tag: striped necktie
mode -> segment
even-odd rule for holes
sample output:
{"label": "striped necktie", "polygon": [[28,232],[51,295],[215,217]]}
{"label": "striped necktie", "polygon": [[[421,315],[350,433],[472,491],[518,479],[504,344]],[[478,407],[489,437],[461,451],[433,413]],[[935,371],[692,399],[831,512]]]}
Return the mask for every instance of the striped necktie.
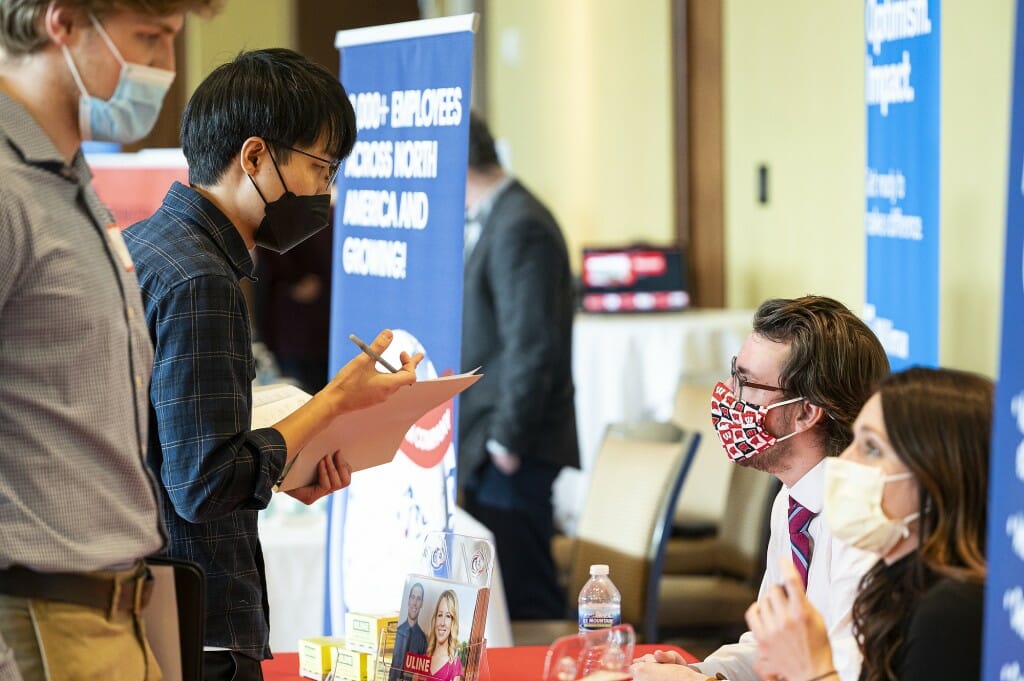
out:
{"label": "striped necktie", "polygon": [[789,501],[789,511],[788,518],[791,548],[794,565],[801,577],[805,590],[807,585],[809,565],[811,558],[811,539],[808,529],[810,522],[817,514],[810,511],[790,496]]}

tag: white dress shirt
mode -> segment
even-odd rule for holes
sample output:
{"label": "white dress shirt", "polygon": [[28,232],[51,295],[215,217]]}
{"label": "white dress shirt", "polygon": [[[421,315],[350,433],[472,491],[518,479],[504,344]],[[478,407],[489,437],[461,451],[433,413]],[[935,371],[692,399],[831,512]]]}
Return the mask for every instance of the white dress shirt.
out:
{"label": "white dress shirt", "polygon": [[[852,607],[862,575],[879,560],[878,556],[854,548],[832,536],[821,514],[823,503],[825,464],[824,460],[807,472],[791,489],[783,486],[774,501],[771,513],[771,531],[767,554],[766,571],[760,588],[759,599],[771,585],[783,583],[779,560],[791,558],[788,518],[788,502],[790,494],[803,506],[816,513],[808,528],[812,542],[812,552],[808,574],[807,595],[809,600],[822,615],[828,631],[835,667],[842,681],[858,681],[861,663],[860,653],[852,632]],[[731,681],[756,681],[760,679],[754,668],[758,644],[750,631],[742,635],[737,643],[722,646],[703,662],[692,666],[708,676],[721,672]]]}
{"label": "white dress shirt", "polygon": [[464,236],[464,261],[468,260],[482,233],[483,224],[485,224],[495,203],[500,196],[514,182],[514,178],[511,174],[507,174],[487,191],[484,195],[480,197],[474,205],[468,208],[465,215]]}

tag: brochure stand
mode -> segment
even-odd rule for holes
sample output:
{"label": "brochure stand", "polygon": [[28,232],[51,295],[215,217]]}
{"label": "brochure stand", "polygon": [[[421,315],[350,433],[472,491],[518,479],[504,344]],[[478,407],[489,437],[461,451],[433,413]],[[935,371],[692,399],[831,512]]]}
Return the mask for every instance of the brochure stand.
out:
{"label": "brochure stand", "polygon": [[[402,597],[418,589],[422,597],[422,608],[418,618],[429,642],[440,648],[435,642],[442,637],[453,640],[454,655],[448,664],[443,666],[432,676],[430,651],[407,651],[423,653],[406,657],[404,648],[396,653],[396,641],[400,647],[406,645],[394,629],[381,632],[374,666],[366,677],[372,681],[453,681],[456,677],[464,681],[488,681],[490,677],[486,659],[486,641],[483,637],[494,567],[495,549],[489,540],[447,532],[432,532],[425,537],[418,563],[408,577]],[[409,606],[404,602],[398,622],[406,622]],[[334,680],[341,681],[347,677],[339,676],[336,664]]]}
{"label": "brochure stand", "polygon": [[558,638],[548,649],[542,681],[618,681],[632,678],[628,670],[634,658],[635,633],[631,625],[625,624],[609,628]]}

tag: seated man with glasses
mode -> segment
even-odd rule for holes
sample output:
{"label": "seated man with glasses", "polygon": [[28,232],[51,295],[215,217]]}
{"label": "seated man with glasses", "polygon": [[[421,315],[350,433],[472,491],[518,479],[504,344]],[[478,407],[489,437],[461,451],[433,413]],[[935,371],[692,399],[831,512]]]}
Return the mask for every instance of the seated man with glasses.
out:
{"label": "seated man with glasses", "polygon": [[[782,582],[781,560],[792,561],[806,588],[808,598],[822,614],[827,626],[837,673],[843,681],[856,681],[860,671],[860,655],[852,631],[852,607],[861,577],[878,558],[854,548],[833,537],[820,514],[823,505],[825,458],[839,455],[853,439],[852,427],[858,412],[890,369],[884,350],[873,332],[843,304],[825,297],[809,296],[801,298],[767,300],[755,313],[752,332],[733,361],[729,381],[716,384],[711,399],[711,418],[726,455],[735,463],[772,474],[784,484],[773,504],[766,570],[759,595]],[[749,631],[735,644],[724,645],[703,662],[688,666],[676,654],[659,652],[637,660],[632,669],[636,681],[671,679],[703,681],[718,674],[733,681],[754,681],[760,678],[754,668],[758,645]]]}
{"label": "seated man with glasses", "polygon": [[[204,679],[262,679],[260,661],[270,656],[267,600],[256,514],[268,504],[286,463],[338,414],[372,405],[414,379],[419,358],[402,354],[402,369],[396,373],[377,373],[372,358],[360,352],[308,403],[270,428],[250,429],[255,371],[248,310],[238,281],[253,276],[255,267],[249,252],[256,244],[282,253],[329,224],[330,190],[339,162],[352,150],[356,133],[355,115],[344,88],[333,74],[288,49],[246,52],[218,68],[198,86],[183,114],[180,139],[189,167],[189,185],[173,184],[156,214],[126,230],[124,235],[140,281],[148,329],[155,347],[150,399],[152,421],[147,460],[160,483],[162,513],[169,535],[168,554],[197,561],[205,570],[207,585]],[[317,483],[287,492],[307,504],[350,483],[351,470],[340,451],[319,462]],[[385,330],[374,340],[373,349],[381,353],[392,340]]]}

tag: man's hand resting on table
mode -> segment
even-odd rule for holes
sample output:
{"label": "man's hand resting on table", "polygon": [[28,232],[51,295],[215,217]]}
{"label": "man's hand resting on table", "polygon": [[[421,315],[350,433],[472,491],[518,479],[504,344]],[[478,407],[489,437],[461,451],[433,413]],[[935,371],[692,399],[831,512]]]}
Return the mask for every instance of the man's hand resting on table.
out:
{"label": "man's hand resting on table", "polygon": [[677,652],[660,650],[637,659],[630,668],[634,681],[705,681],[708,677],[704,674],[686,666],[686,661]]}
{"label": "man's hand resting on table", "polygon": [[634,660],[634,662],[653,662],[665,664],[685,665],[688,663],[681,654],[675,651],[669,650],[655,650],[655,651]]}

